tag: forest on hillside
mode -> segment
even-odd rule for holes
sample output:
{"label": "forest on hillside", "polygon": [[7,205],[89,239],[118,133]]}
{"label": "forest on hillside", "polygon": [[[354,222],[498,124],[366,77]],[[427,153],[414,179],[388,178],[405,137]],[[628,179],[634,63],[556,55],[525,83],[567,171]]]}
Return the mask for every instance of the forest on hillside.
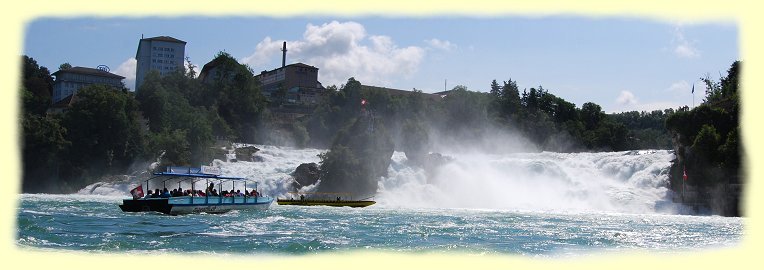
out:
{"label": "forest on hillside", "polygon": [[229,54],[222,52],[215,57],[221,64],[212,82],[203,83],[190,68],[163,76],[151,72],[136,92],[100,85],[85,87],[76,92],[76,101],[62,114],[48,114],[53,81],[48,68],[41,66],[30,56],[22,56],[22,83],[19,90],[22,98],[22,113],[18,116],[22,128],[23,192],[72,192],[107,175],[129,173],[161,156],[164,164],[193,165],[209,163],[215,141],[224,141],[333,149],[350,143],[353,131],[361,120],[374,127],[376,145],[381,149],[403,151],[412,159],[451,147],[463,147],[479,151],[549,151],[566,152],[589,151],[616,151],[638,149],[668,149],[673,146],[665,121],[678,112],[671,108],[649,112],[604,113],[599,105],[589,102],[578,107],[541,86],[520,90],[514,80],[487,82],[488,91],[475,91],[456,85],[445,97],[436,99],[415,89],[406,95],[391,95],[387,92],[364,89],[362,83],[351,77],[341,86],[328,86],[327,98],[307,116],[285,124],[274,117],[272,110],[277,104],[264,97],[250,67],[240,64]]}

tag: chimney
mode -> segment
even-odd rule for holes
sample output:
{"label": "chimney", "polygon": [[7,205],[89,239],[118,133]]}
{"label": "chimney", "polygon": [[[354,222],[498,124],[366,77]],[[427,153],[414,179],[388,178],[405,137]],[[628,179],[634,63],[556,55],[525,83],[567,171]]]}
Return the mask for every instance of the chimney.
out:
{"label": "chimney", "polygon": [[282,68],[285,67],[286,55],[287,50],[286,46],[286,42],[287,41],[283,42],[283,46],[282,50],[283,54],[282,59]]}

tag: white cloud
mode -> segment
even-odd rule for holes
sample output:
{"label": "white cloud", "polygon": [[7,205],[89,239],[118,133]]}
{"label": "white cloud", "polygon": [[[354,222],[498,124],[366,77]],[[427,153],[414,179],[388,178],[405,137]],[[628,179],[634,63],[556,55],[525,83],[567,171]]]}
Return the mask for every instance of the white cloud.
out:
{"label": "white cloud", "polygon": [[[666,90],[670,92],[682,96],[691,94],[693,90],[693,84],[683,80],[682,81],[678,81],[671,84]],[[701,96],[705,94],[706,87],[701,81],[697,81],[694,85],[694,89],[695,93]]]}
{"label": "white cloud", "polygon": [[446,51],[450,51],[455,49],[457,48],[456,44],[454,44],[449,41],[442,41],[436,38],[434,38],[429,40],[425,40],[426,43],[432,48],[438,49]]}
{"label": "white cloud", "polygon": [[680,26],[675,27],[674,36],[672,41],[672,45],[674,48],[674,53],[678,56],[684,58],[693,58],[700,57],[700,51],[696,48],[686,39],[682,30]]}
{"label": "white cloud", "polygon": [[124,82],[127,87],[131,89],[134,88],[136,75],[137,60],[133,58],[129,58],[120,64],[117,68],[113,73],[121,76],[125,77]]}
{"label": "white cloud", "polygon": [[667,90],[674,93],[688,93],[691,91],[691,87],[689,83],[687,81],[683,80],[681,81],[675,82],[671,84]]}
{"label": "white cloud", "polygon": [[[319,79],[324,85],[341,84],[351,77],[355,77],[359,81],[366,84],[386,86],[397,77],[408,77],[413,75],[417,70],[425,55],[425,49],[416,46],[400,47],[388,36],[380,35],[368,35],[363,25],[355,22],[341,22],[334,21],[320,25],[308,24],[301,40],[287,41],[287,63],[302,62],[319,68]],[[254,70],[268,70],[275,67],[265,67],[271,60],[281,58],[282,41],[275,41],[270,37],[266,37],[257,44],[254,52],[250,55],[241,59],[242,63],[250,65]]]}
{"label": "white cloud", "polygon": [[639,103],[634,95],[634,94],[629,91],[621,91],[620,95],[619,96],[616,100],[617,104],[622,105],[633,105]]}
{"label": "white cloud", "polygon": [[676,109],[687,104],[680,104],[676,102],[670,101],[658,101],[645,103],[641,103],[639,100],[632,92],[624,90],[620,92],[619,96],[616,98],[616,102],[614,107],[608,110],[607,109],[608,113],[615,113],[631,111],[646,111],[648,112],[656,110],[662,110],[671,108]]}

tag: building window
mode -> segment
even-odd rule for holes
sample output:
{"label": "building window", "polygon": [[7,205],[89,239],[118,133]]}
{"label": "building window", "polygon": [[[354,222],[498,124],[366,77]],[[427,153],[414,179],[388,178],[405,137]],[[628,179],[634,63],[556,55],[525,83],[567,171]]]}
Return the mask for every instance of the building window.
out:
{"label": "building window", "polygon": [[156,63],[156,59],[152,59],[152,63]]}
{"label": "building window", "polygon": [[157,46],[156,48],[154,45],[153,50],[157,50]]}

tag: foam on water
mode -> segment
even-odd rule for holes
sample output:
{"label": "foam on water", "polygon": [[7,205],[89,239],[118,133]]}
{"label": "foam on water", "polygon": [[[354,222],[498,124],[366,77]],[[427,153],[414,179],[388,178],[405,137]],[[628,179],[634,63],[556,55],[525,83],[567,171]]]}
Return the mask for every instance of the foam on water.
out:
{"label": "foam on water", "polygon": [[[459,208],[499,210],[503,209],[560,212],[600,211],[622,213],[677,213],[687,211],[681,207],[671,202],[671,191],[667,189],[668,171],[673,155],[670,151],[660,150],[584,153],[522,153],[497,155],[473,153],[451,155],[452,161],[428,173],[416,166],[411,166],[402,152],[394,152],[387,176],[380,179],[375,207],[404,208]],[[260,162],[239,161],[231,162],[215,160],[213,165],[220,167],[224,175],[242,176],[258,182],[258,189],[264,194],[275,197],[284,196],[290,191],[294,180],[290,175],[300,163],[319,162],[318,154],[326,150],[256,145],[260,150],[256,154],[264,161]],[[93,184],[81,190],[79,195],[94,194],[105,198],[129,196],[129,190],[138,185],[140,178],[123,181]],[[223,188],[244,189],[243,185],[231,186],[228,182]],[[183,189],[191,188],[190,183],[180,183]],[[161,183],[152,183],[150,188],[161,187]],[[255,188],[253,181],[247,185],[247,189]],[[307,186],[302,191],[312,190],[316,186]],[[170,183],[167,188],[177,187],[177,183]],[[205,183],[197,184],[199,190]]]}
{"label": "foam on water", "polygon": [[526,153],[501,155],[465,154],[452,156],[454,160],[432,172],[429,178],[424,170],[407,165],[405,154],[396,152],[387,177],[381,180],[377,200],[381,206],[393,207],[515,209],[538,211],[598,211],[632,213],[675,213],[684,211],[681,206],[671,203],[671,193],[666,187],[668,180],[668,171],[673,154],[668,151],[629,151],[623,152],[579,153]]}

